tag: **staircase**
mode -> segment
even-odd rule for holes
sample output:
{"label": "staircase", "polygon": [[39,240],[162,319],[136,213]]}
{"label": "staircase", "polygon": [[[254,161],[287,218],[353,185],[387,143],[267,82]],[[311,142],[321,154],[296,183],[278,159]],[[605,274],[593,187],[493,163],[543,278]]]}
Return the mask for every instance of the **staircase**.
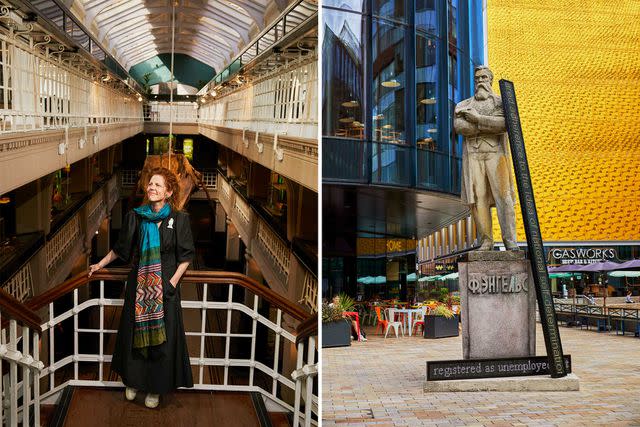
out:
{"label": "staircase", "polygon": [[[123,299],[105,298],[105,281],[125,281],[127,269],[111,269],[98,272],[90,279],[81,274],[23,304],[0,291],[0,317],[3,322],[0,362],[8,371],[3,392],[5,403],[1,414],[4,425],[98,426],[155,425],[185,425],[190,427],[202,425],[247,426],[309,426],[318,424],[316,318],[269,289],[241,274],[226,272],[188,271],[182,279],[184,317],[198,317],[202,321],[185,323],[187,337],[201,345],[189,346],[195,388],[177,390],[163,397],[158,408],[151,410],[144,406],[142,392],[133,403],[125,400],[123,384],[111,375],[109,341],[116,332],[109,323],[107,315],[122,306]],[[272,362],[267,364],[255,358],[257,325],[275,337]],[[65,349],[64,356],[57,356],[54,331],[67,319],[73,322],[73,349]],[[54,300],[71,293],[74,307],[65,312],[53,312]],[[225,351],[221,354],[209,355],[205,343],[211,338],[223,341]],[[240,339],[249,350],[246,357],[233,355],[231,339]],[[79,341],[96,339],[98,344],[93,354],[80,353]],[[227,320],[212,332],[206,320],[211,315],[221,315]],[[272,315],[263,316],[258,310],[263,300],[276,310]],[[233,370],[246,371],[246,381],[234,381]],[[226,295],[221,299],[210,299],[210,287],[219,287],[216,295]],[[210,369],[220,371],[220,376],[209,375]],[[88,317],[95,319],[90,325],[81,320]]]}
{"label": "staircase", "polygon": [[152,410],[144,407],[144,394],[140,394],[134,401],[130,402],[125,399],[123,389],[108,389],[97,387],[83,387],[67,386],[55,413],[50,422],[49,427],[84,427],[88,425],[101,426],[140,426],[163,425],[196,427],[216,425],[232,427],[243,427],[248,426],[271,427],[272,424],[264,409],[264,404],[261,397],[249,392],[213,392],[180,390],[163,397],[159,406]]}

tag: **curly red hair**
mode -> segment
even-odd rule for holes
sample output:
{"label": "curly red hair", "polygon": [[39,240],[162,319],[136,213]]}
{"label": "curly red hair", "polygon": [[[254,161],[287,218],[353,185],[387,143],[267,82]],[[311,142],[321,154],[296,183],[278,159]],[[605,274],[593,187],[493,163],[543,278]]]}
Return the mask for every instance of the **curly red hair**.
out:
{"label": "curly red hair", "polygon": [[[167,203],[170,205],[172,210],[178,210],[178,206],[180,199],[180,188],[177,177],[173,172],[166,168],[162,167],[157,167],[150,170],[148,175],[148,179],[145,185],[145,189],[152,177],[156,175],[162,176],[164,180],[167,192],[171,191],[172,195],[167,199]],[[143,204],[149,203],[148,198],[145,191],[145,194]]]}

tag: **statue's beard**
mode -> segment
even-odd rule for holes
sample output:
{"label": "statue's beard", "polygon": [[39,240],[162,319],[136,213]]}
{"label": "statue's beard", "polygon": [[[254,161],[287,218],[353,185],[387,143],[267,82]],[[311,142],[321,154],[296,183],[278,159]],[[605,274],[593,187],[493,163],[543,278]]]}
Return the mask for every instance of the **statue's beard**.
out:
{"label": "statue's beard", "polygon": [[478,100],[486,100],[490,95],[492,93],[491,88],[488,84],[484,83],[479,83],[476,88],[475,99]]}

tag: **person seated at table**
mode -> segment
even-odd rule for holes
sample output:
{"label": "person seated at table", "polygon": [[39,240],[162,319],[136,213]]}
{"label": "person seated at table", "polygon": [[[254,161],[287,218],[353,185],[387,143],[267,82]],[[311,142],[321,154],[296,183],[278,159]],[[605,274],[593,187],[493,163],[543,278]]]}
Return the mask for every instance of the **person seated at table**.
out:
{"label": "person seated at table", "polygon": [[[358,325],[355,319],[351,318],[351,335],[354,340],[358,340]],[[338,294],[333,296],[332,301],[329,305],[329,307],[339,306],[340,302],[340,298]],[[367,341],[364,331],[360,327],[360,341]]]}
{"label": "person seated at table", "polygon": [[632,291],[629,290],[625,298],[625,303],[634,303],[633,299],[632,298]]}

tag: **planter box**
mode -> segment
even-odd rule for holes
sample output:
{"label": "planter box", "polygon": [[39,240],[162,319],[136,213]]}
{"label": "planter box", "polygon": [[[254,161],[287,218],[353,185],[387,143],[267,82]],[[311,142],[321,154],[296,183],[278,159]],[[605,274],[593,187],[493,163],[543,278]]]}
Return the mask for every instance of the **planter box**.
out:
{"label": "planter box", "polygon": [[459,335],[458,320],[458,316],[454,316],[450,320],[442,316],[437,316],[427,315],[425,316],[424,333],[424,338],[434,338],[453,337]]}
{"label": "planter box", "polygon": [[351,325],[346,321],[336,321],[338,322],[322,323],[322,348],[349,346],[351,345]]}

